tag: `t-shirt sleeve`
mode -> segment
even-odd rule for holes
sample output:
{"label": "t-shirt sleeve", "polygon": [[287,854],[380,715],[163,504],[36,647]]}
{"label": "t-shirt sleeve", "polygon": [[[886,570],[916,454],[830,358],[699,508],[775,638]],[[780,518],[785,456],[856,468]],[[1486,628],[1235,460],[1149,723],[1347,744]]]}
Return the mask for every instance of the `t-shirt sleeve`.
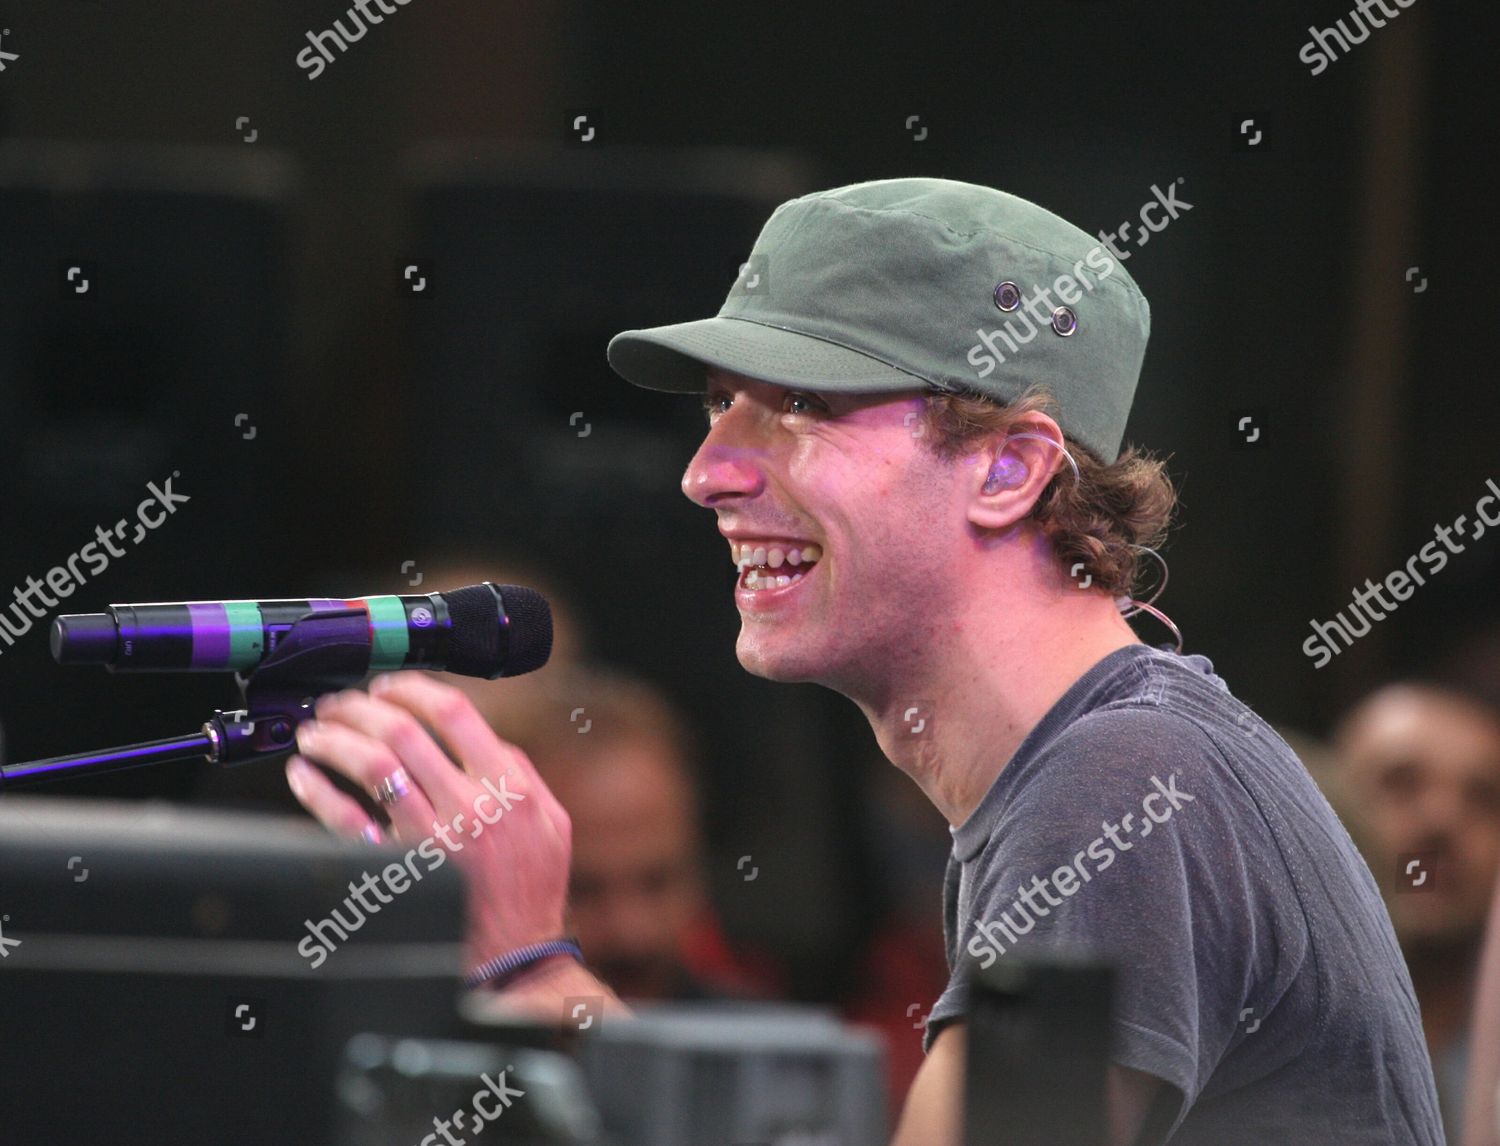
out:
{"label": "t-shirt sleeve", "polygon": [[1107,959],[1116,965],[1112,1060],[1167,1080],[1191,1103],[1236,1033],[1257,939],[1254,906],[1256,841],[1244,839],[1244,824],[1260,822],[1253,804],[1206,733],[1181,716],[1148,707],[1096,711],[1072,725],[1025,768],[975,866],[969,912],[961,913],[958,970],[928,1020],[933,1037],[944,1023],[961,1016],[968,972],[1004,958],[1025,958],[1053,953]]}

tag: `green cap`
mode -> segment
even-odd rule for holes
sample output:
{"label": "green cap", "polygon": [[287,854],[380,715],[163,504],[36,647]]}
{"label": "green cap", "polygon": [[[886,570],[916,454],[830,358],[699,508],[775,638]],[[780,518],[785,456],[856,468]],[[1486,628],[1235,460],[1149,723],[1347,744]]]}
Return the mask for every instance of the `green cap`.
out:
{"label": "green cap", "polygon": [[980,392],[1009,403],[1032,384],[1044,385],[1059,405],[1061,428],[1107,463],[1117,459],[1149,334],[1149,306],[1112,247],[1033,203],[991,188],[933,177],[862,182],[796,198],[778,206],[764,225],[717,317],[619,333],[608,343],[608,362],[626,380],[656,391],[703,392],[708,364],[770,383],[813,390],[875,392],[925,388],[954,392]]}

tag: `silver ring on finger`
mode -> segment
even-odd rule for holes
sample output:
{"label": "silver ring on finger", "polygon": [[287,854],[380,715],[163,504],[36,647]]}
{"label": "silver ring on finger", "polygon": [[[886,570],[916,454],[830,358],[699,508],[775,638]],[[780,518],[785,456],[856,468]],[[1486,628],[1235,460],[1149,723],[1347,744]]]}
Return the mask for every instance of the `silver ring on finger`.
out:
{"label": "silver ring on finger", "polygon": [[393,805],[411,790],[411,783],[409,775],[405,769],[399,767],[373,788],[374,797],[379,804],[387,807]]}

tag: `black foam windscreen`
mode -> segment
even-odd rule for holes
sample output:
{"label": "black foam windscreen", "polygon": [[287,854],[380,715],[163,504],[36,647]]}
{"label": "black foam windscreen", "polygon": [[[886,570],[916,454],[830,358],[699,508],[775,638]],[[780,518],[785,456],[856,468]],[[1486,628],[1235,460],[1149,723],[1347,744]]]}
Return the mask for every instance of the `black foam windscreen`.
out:
{"label": "black foam windscreen", "polygon": [[500,587],[502,606],[507,618],[506,630],[510,644],[507,653],[507,664],[503,676],[513,676],[533,671],[545,664],[550,656],[553,637],[552,615],[548,603],[540,593],[522,586],[507,585]]}
{"label": "black foam windscreen", "polygon": [[494,586],[488,583],[442,594],[453,622],[447,658],[447,671],[490,679],[520,675],[542,667],[550,657],[553,635],[551,609],[544,597],[533,589],[514,585]]}

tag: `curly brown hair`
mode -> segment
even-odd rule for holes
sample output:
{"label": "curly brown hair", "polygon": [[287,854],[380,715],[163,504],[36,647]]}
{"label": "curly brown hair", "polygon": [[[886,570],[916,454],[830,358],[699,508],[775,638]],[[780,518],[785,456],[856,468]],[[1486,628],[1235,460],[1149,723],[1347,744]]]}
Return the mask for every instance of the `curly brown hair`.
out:
{"label": "curly brown hair", "polygon": [[[1141,552],[1132,546],[1158,548],[1165,539],[1177,504],[1177,494],[1166,472],[1165,461],[1133,447],[1126,447],[1115,462],[1106,465],[1091,450],[1066,435],[1065,444],[1078,464],[1080,477],[1075,483],[1070,466],[1063,465],[1035,502],[1030,518],[1044,529],[1060,562],[1069,570],[1080,562],[1095,584],[1117,595],[1130,594],[1140,571]],[[1057,404],[1045,390],[1034,386],[1006,406],[983,394],[964,392],[928,393],[922,438],[930,453],[949,462],[970,451],[980,442],[1001,436],[1037,412],[1056,418]]]}

